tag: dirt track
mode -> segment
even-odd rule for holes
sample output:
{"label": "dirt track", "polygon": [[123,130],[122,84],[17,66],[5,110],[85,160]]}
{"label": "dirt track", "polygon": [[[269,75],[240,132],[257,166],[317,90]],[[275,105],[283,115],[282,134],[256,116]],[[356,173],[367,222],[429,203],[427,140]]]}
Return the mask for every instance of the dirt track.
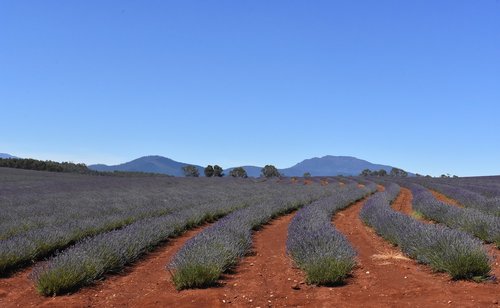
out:
{"label": "dirt track", "polygon": [[479,284],[465,281],[451,281],[447,275],[434,273],[427,267],[403,257],[397,248],[391,246],[362,223],[358,216],[364,202],[358,202],[335,216],[334,225],[345,234],[358,253],[358,266],[343,287],[323,287],[309,286],[303,283],[304,277],[301,271],[293,267],[292,261],[286,256],[285,247],[288,225],[294,214],[277,219],[256,233],[254,239],[254,254],[244,258],[234,272],[225,276],[220,287],[177,292],[171,283],[169,274],[165,269],[165,265],[179,248],[190,238],[202,229],[193,230],[159,248],[127,269],[120,275],[113,275],[91,287],[85,288],[75,294],[50,298],[37,295],[32,284],[26,277],[28,271],[0,280],[0,306],[7,307],[23,306],[80,307],[135,307],[164,306],[187,307],[221,307],[231,305],[239,307],[302,306],[327,307],[335,306],[348,307],[366,306],[371,307],[434,307],[438,306],[449,307],[458,305],[468,307],[497,306],[500,298],[500,284],[486,283]]}

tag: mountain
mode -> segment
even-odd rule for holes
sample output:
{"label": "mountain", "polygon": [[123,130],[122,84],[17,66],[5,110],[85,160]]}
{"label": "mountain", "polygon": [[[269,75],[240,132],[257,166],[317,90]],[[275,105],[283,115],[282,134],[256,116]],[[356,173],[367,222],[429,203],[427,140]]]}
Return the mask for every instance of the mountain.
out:
{"label": "mountain", "polygon": [[[89,169],[99,171],[131,171],[140,172],[159,173],[166,174],[174,176],[185,176],[182,170],[182,166],[191,165],[187,163],[178,162],[168,158],[160,156],[144,156],[126,163],[115,165],[110,166],[102,164],[90,165],[88,167]],[[195,165],[199,171],[201,176],[203,174],[204,168],[200,166]]]}
{"label": "mountain", "polygon": [[[347,156],[334,156],[329,155],[319,158],[317,157],[305,160],[291,167],[279,170],[284,176],[303,176],[304,173],[308,172],[313,176],[359,175],[363,169],[378,170],[383,169],[390,173],[392,166],[376,164],[358,158]],[[175,161],[166,157],[158,156],[145,156],[129,162],[118,165],[111,166],[99,164],[95,165],[89,165],[88,169],[99,171],[135,171],[142,172],[161,173],[176,176],[185,176],[181,168],[190,164]],[[260,177],[262,167],[254,166],[243,166],[249,177]],[[198,169],[201,177],[203,176],[204,166],[195,165]],[[224,174],[228,175],[233,168],[224,169]]]}
{"label": "mountain", "polygon": [[309,172],[313,176],[324,176],[347,175],[345,176],[354,175],[359,175],[363,169],[378,170],[383,169],[389,172],[393,167],[386,165],[374,164],[370,162],[353,157],[347,156],[334,156],[328,155],[320,158],[317,157],[305,160],[289,168],[280,169],[281,173],[287,176],[302,176],[305,172]]}
{"label": "mountain", "polygon": [[16,157],[6,153],[0,153],[0,158],[4,159],[13,158],[18,158]]}

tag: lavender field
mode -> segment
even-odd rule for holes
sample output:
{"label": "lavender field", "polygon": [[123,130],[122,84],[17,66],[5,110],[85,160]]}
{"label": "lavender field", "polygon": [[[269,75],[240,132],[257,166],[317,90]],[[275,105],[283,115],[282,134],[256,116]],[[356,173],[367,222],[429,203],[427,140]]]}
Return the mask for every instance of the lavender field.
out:
{"label": "lavender field", "polygon": [[[447,179],[412,177],[356,177],[300,178],[182,178],[159,176],[116,176],[68,174],[0,168],[0,279],[8,279],[27,269],[31,283],[42,297],[73,293],[133,266],[145,256],[194,227],[209,224],[178,249],[170,260],[159,268],[177,290],[217,287],[254,249],[254,237],[262,228],[283,216],[294,215],[288,226],[285,252],[291,264],[302,273],[307,284],[318,287],[351,284],[359,265],[360,248],[333,225],[331,219],[356,202],[363,202],[358,218],[370,230],[405,256],[438,272],[447,273],[451,279],[473,280],[479,283],[492,280],[494,258],[485,246],[490,242],[500,248],[500,222],[499,217],[500,177]],[[393,207],[403,187],[407,187],[412,195],[412,214],[404,213]],[[438,192],[457,202],[454,206],[436,198]]]}

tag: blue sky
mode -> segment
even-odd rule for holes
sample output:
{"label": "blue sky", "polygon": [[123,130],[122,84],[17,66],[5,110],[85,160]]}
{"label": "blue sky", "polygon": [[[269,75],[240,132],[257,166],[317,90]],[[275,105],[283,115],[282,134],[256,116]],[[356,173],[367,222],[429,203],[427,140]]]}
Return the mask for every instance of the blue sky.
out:
{"label": "blue sky", "polygon": [[351,155],[374,162],[398,166],[410,171],[434,175],[445,173],[468,175],[500,174],[500,1],[221,1],[7,1],[0,2],[0,151],[24,157],[91,163],[119,163],[150,154],[160,154],[181,161],[199,164],[217,163],[225,167],[247,164],[261,165],[271,163],[281,168],[290,166],[306,158],[327,155]]}

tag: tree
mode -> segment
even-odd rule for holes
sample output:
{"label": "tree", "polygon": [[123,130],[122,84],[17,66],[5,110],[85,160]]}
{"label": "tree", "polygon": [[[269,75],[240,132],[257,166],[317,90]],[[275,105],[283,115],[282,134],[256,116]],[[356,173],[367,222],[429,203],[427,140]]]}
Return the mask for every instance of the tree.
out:
{"label": "tree", "polygon": [[405,171],[401,169],[395,167],[391,169],[390,174],[391,176],[402,177],[407,177],[408,175],[409,174]]}
{"label": "tree", "polygon": [[372,175],[372,171],[369,169],[364,169],[360,174],[360,176],[368,176]]}
{"label": "tree", "polygon": [[387,176],[387,171],[383,169],[380,169],[378,172],[378,176],[379,176],[383,177],[381,176]]}
{"label": "tree", "polygon": [[309,172],[305,172],[303,175],[304,178],[310,178],[311,177],[311,173]]}
{"label": "tree", "polygon": [[204,173],[206,177],[210,177],[214,176],[214,168],[210,165],[209,165],[204,169]]}
{"label": "tree", "polygon": [[261,173],[264,177],[268,178],[275,177],[279,177],[281,176],[278,170],[275,166],[271,165],[266,165],[263,169],[262,167]]}
{"label": "tree", "polygon": [[223,169],[223,168],[217,165],[214,165],[213,170],[214,168],[214,172],[213,176],[216,177],[222,177],[224,176]]}
{"label": "tree", "polygon": [[247,174],[246,170],[242,167],[235,167],[237,168],[233,168],[230,172],[230,176],[235,177],[239,177],[246,178],[248,177]]}
{"label": "tree", "polygon": [[187,166],[183,166],[182,169],[186,177],[199,177],[199,172],[196,166],[190,165],[185,165]]}

